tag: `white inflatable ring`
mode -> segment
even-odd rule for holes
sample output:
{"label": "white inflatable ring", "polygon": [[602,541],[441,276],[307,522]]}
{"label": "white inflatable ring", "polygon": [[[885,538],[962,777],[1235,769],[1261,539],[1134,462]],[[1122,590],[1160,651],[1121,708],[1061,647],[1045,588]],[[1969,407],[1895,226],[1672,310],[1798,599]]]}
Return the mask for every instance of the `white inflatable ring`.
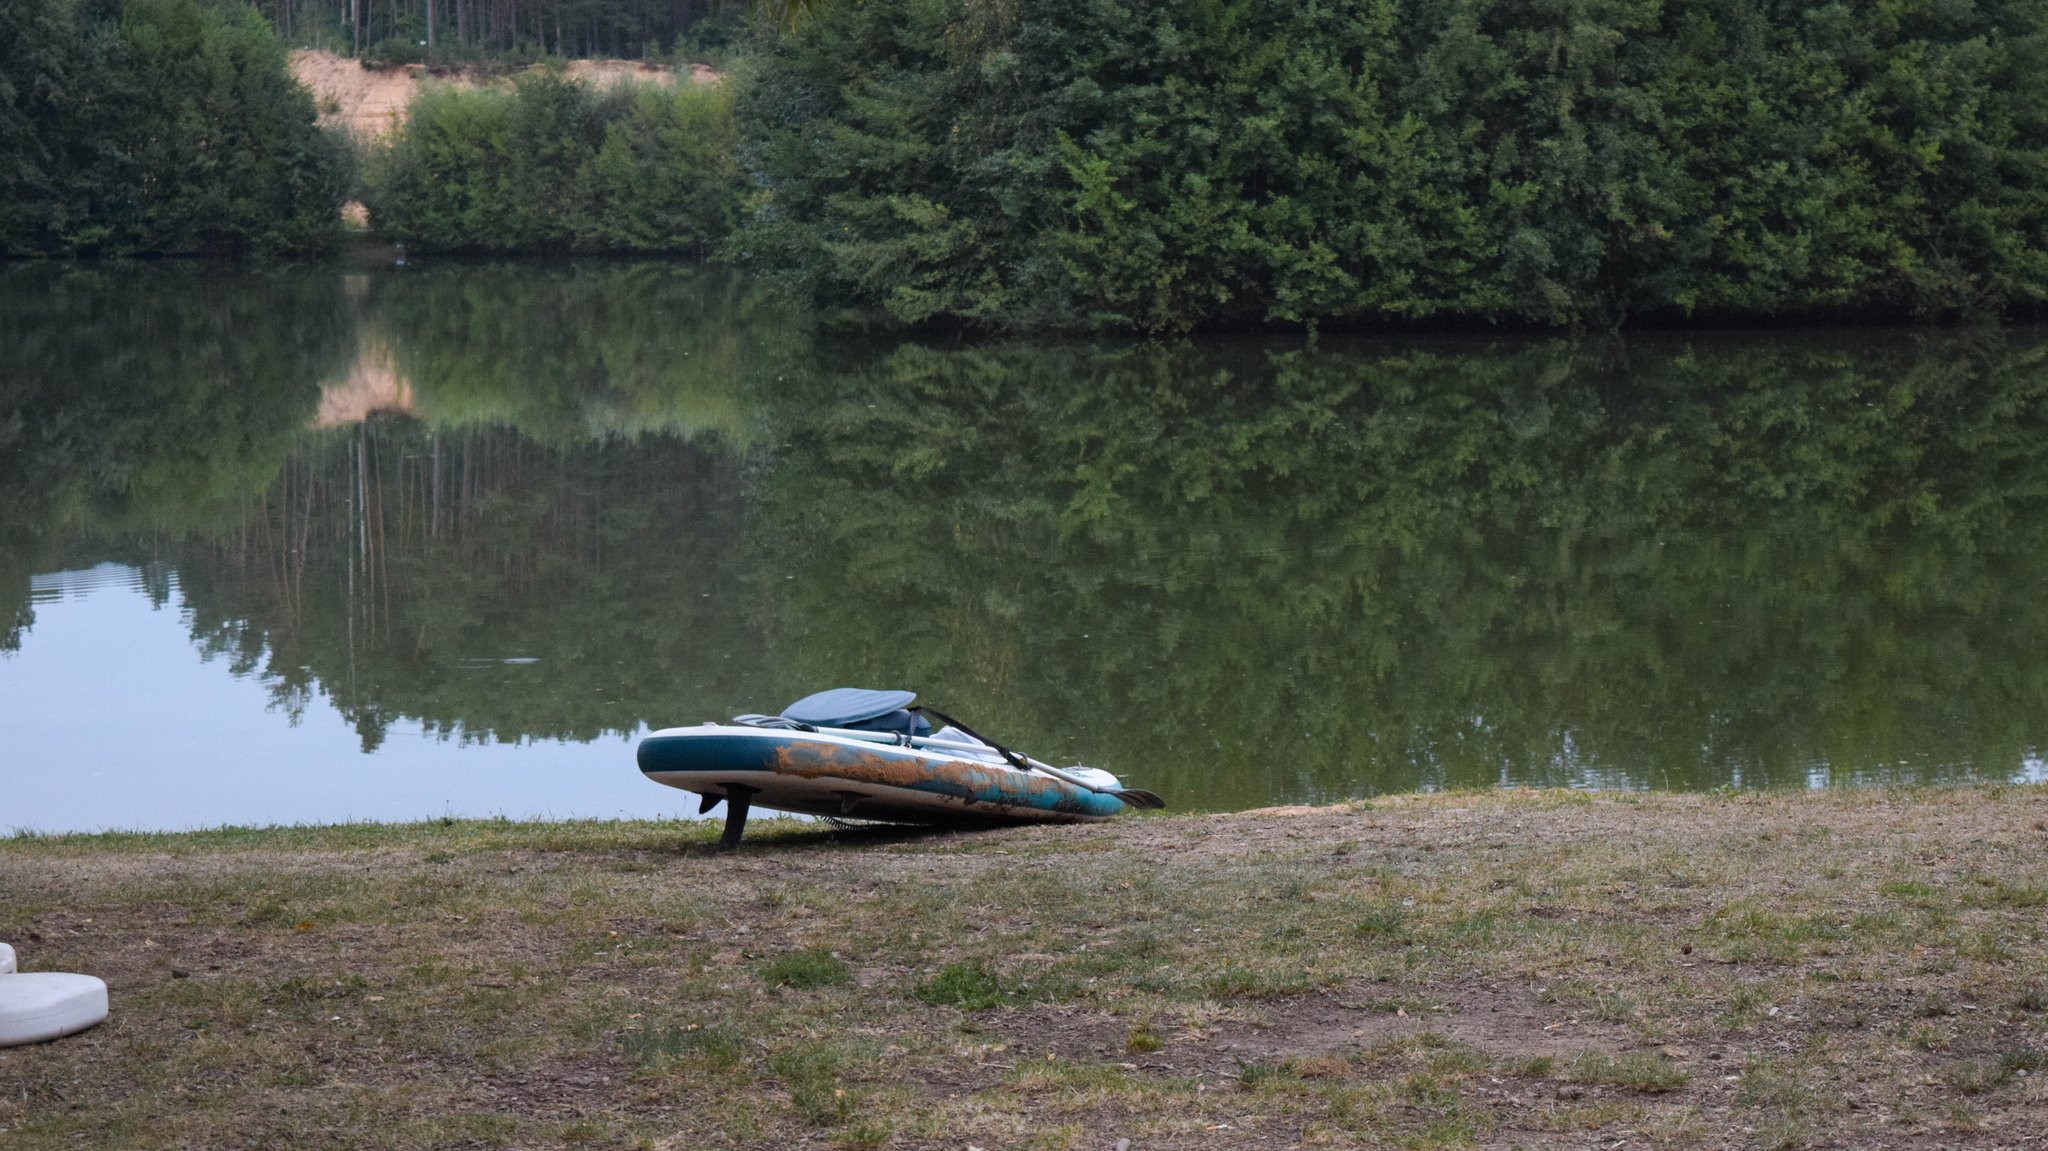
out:
{"label": "white inflatable ring", "polygon": [[0,1048],[57,1038],[83,1030],[103,1020],[108,1015],[108,996],[105,982],[93,976],[62,973],[14,973],[0,975]]}
{"label": "white inflatable ring", "polygon": [[8,974],[16,971],[16,958],[15,953],[11,946],[0,941],[0,974]]}

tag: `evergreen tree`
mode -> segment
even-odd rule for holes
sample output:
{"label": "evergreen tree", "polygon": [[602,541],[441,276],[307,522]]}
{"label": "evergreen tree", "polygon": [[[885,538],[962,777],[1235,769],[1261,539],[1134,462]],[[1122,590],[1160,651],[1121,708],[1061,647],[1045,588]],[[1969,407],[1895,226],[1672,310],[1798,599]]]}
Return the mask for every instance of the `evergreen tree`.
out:
{"label": "evergreen tree", "polygon": [[222,0],[68,0],[46,5],[30,0],[1,0],[1,13],[23,32],[0,48],[0,250],[6,255],[255,253],[315,251],[335,241],[339,208],[351,178],[347,146],[316,128],[311,96],[291,78],[282,49],[263,20],[244,4]]}
{"label": "evergreen tree", "polygon": [[63,227],[61,190],[66,168],[65,111],[82,48],[71,0],[0,0],[0,27],[8,30],[0,40],[0,256],[43,250]]}
{"label": "evergreen tree", "polygon": [[2037,307],[2048,300],[2048,5],[2036,0],[1815,6],[1783,0],[1574,0],[1536,5],[1506,0],[1047,0],[1029,5],[961,0],[868,0],[822,6],[795,28],[765,24],[742,99],[743,151],[763,192],[734,250],[745,263],[785,277],[817,300],[881,306],[903,321],[969,321],[993,326],[1178,330],[1201,324],[1470,316],[1548,324],[1617,324],[1629,316],[1837,312],[1935,316]]}

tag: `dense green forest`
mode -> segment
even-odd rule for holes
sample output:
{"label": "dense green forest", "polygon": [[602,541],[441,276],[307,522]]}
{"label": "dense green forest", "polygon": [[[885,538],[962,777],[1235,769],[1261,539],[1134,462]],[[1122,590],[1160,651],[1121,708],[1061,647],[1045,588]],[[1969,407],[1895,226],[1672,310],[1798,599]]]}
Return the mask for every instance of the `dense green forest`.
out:
{"label": "dense green forest", "polygon": [[0,0],[0,250],[9,255],[308,252],[334,242],[336,206],[354,187],[349,150],[313,128],[309,98],[289,80],[280,45],[336,37],[367,60],[436,53],[514,59],[593,52],[673,56],[707,27],[751,11],[745,63],[719,92],[592,92],[540,75],[508,91],[426,91],[394,144],[360,146],[373,220],[390,237],[422,251],[717,253],[774,279],[810,305],[979,329],[1171,332],[1234,326],[1462,322],[1605,328],[1629,321],[1846,317],[1923,320],[2038,314],[2048,305],[2048,0],[1795,4],[1787,0],[1568,0],[1543,6],[1497,0],[1044,0],[870,0],[791,5],[590,0]]}
{"label": "dense green forest", "polygon": [[969,322],[993,327],[1176,330],[1207,324],[1475,317],[1553,325],[1618,323],[1630,317],[1852,313],[1925,318],[2037,308],[2048,298],[2048,5],[2039,0],[1844,2],[1601,0],[1326,0],[1314,4],[1257,0],[868,0],[820,5],[798,27],[765,29],[740,106],[744,145],[762,194],[734,250],[744,263],[783,275],[816,300],[881,306],[903,321]]}
{"label": "dense green forest", "polygon": [[350,186],[352,158],[345,142],[316,129],[313,99],[287,72],[283,49],[264,21],[245,6],[200,0],[0,0],[0,216],[0,255],[267,254],[306,252],[332,246],[338,235],[338,212]]}
{"label": "dense green forest", "polygon": [[389,62],[470,57],[484,53],[526,53],[573,57],[601,56],[641,58],[671,53],[712,31],[718,37],[727,34],[735,5],[714,0],[249,0],[288,40],[331,47]]}

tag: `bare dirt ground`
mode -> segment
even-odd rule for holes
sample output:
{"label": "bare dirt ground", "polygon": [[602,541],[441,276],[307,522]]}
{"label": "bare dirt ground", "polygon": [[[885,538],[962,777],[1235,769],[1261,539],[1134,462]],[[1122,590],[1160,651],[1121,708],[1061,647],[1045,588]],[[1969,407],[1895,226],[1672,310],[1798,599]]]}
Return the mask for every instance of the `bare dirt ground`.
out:
{"label": "bare dirt ground", "polygon": [[1253,1148],[2048,1148],[2048,787],[1691,796],[1508,792],[1410,797],[1368,804],[953,835],[763,821],[736,854],[709,851],[717,827],[690,823],[456,824],[0,840],[0,935],[20,947],[24,969],[87,970],[109,980],[115,1007],[108,1023],[67,1041],[0,1052],[0,1140],[10,1151],[86,1147],[554,1147]]}
{"label": "bare dirt ground", "polygon": [[[363,139],[387,137],[403,120],[408,103],[423,84],[430,82],[473,88],[479,81],[462,72],[431,72],[425,65],[409,65],[380,70],[365,69],[355,59],[304,48],[291,53],[291,68],[298,81],[314,93],[322,124],[341,124]],[[570,78],[601,85],[627,79],[643,83],[674,85],[686,71],[691,81],[700,84],[718,83],[723,76],[704,65],[694,65],[682,70],[630,60],[580,60],[568,62],[564,70]]]}

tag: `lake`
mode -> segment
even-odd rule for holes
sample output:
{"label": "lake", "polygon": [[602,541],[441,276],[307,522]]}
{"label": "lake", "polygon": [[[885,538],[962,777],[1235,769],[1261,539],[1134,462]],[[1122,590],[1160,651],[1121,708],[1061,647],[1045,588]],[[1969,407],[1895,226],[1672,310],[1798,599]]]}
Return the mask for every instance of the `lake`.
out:
{"label": "lake", "polygon": [[781,307],[756,284],[684,265],[596,263],[325,268],[250,274],[183,265],[0,270],[0,833],[471,816],[683,816],[694,799],[639,778],[631,745],[647,729],[772,710],[826,686],[900,687],[1043,759],[1104,767],[1186,809],[1225,810],[1470,786],[1692,789],[2048,779],[2048,330],[1759,331],[1590,337],[1208,338],[1182,342],[991,342],[871,335]]}

